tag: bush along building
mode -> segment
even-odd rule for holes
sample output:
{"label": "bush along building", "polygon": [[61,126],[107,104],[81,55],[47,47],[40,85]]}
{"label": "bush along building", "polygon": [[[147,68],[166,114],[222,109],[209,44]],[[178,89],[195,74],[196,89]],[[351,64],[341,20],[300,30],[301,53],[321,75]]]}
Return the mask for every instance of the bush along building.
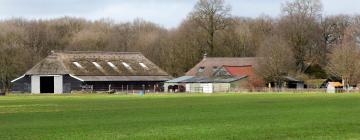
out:
{"label": "bush along building", "polygon": [[42,93],[70,93],[74,91],[106,91],[134,93],[142,91],[149,92],[158,92],[162,90],[162,84],[163,82],[171,79],[171,77],[164,71],[152,62],[146,58],[141,53],[135,52],[74,52],[54,52],[25,73],[24,75],[12,81],[13,85],[12,92],[18,92],[33,93],[37,94]]}

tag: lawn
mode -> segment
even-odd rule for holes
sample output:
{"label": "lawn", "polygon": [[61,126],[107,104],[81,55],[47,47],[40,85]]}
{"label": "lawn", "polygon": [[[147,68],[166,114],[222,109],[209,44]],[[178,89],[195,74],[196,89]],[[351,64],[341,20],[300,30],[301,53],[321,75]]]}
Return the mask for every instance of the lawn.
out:
{"label": "lawn", "polygon": [[178,139],[188,140],[199,139],[209,140],[228,139],[272,139],[276,140],[285,139],[360,139],[360,94],[281,94],[215,94],[213,95],[197,95],[127,96],[105,95],[82,95],[60,96],[14,96],[0,97],[0,139],[23,140],[29,139],[40,140],[54,140],[58,139],[75,140],[110,139],[167,139],[171,140]]}

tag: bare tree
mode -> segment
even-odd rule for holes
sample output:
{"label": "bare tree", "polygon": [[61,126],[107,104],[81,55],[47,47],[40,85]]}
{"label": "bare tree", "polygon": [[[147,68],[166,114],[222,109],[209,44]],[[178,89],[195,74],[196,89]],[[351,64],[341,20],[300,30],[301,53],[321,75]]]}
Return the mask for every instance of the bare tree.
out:
{"label": "bare tree", "polygon": [[321,42],[322,37],[321,32],[320,23],[322,9],[322,5],[320,0],[293,0],[285,3],[282,7],[282,16],[280,21],[281,33],[284,38],[288,40],[289,44],[292,48],[296,60],[297,68],[298,72],[303,73],[312,65],[318,63],[325,58],[326,50],[322,41]]}
{"label": "bare tree", "polygon": [[22,70],[25,65],[22,62],[21,58],[25,58],[24,57],[20,55],[22,55],[27,52],[21,52],[23,48],[14,48],[8,47],[0,49],[0,82],[2,86],[1,88],[0,86],[1,91],[7,93],[11,86],[11,82],[10,81],[17,77],[21,72],[24,72]]}
{"label": "bare tree", "polygon": [[258,66],[256,69],[257,73],[263,77],[267,82],[273,82],[279,87],[281,86],[284,80],[284,77],[289,75],[289,73],[295,69],[295,65],[294,60],[291,49],[288,45],[285,40],[284,40],[280,37],[276,36],[272,36],[264,41],[258,51],[257,55],[259,58],[258,62]]}
{"label": "bare tree", "polygon": [[358,61],[360,58],[360,43],[360,29],[359,25],[354,25],[349,27],[348,27],[345,32],[344,38],[340,44],[332,50],[332,52],[329,56],[330,59],[327,68],[328,72],[334,76],[338,77],[342,79],[344,84],[348,87],[352,85],[356,85],[360,80],[360,62]]}
{"label": "bare tree", "polygon": [[214,54],[215,44],[215,35],[217,31],[225,29],[227,26],[231,24],[230,19],[231,15],[230,14],[231,8],[230,6],[226,6],[224,0],[199,0],[197,4],[195,5],[194,10],[190,15],[190,19],[192,20],[199,26],[206,31],[207,35],[207,44],[210,50],[209,51],[209,55],[213,55]]}
{"label": "bare tree", "polygon": [[328,49],[331,49],[335,47],[337,44],[341,43],[341,42],[344,37],[344,33],[347,27],[348,27],[352,24],[351,17],[346,15],[339,15],[335,16],[332,16],[326,17],[322,20],[321,25],[323,31],[322,32],[323,36],[323,40],[326,45],[327,50]]}
{"label": "bare tree", "polygon": [[[32,58],[33,57],[29,48],[24,45],[25,36],[24,29],[21,28],[13,24],[14,21],[11,22],[13,23],[4,23],[0,25],[0,83],[1,87],[0,88],[3,92],[7,92],[10,89],[11,85],[11,80],[24,73],[27,68],[33,64],[29,64]],[[17,24],[19,22],[17,21],[16,21]]]}

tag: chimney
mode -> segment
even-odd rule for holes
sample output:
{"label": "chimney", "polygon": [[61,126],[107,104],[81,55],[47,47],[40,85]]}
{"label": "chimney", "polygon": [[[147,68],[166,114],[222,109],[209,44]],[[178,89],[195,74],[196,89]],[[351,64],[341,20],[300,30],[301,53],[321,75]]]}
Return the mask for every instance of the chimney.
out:
{"label": "chimney", "polygon": [[204,53],[203,57],[204,61],[207,57],[207,53]]}

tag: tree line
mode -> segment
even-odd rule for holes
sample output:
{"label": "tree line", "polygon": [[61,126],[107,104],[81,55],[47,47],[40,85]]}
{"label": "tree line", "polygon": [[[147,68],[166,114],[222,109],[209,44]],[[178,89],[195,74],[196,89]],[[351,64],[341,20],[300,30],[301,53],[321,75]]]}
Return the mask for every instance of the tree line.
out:
{"label": "tree line", "polygon": [[283,81],[282,76],[291,75],[300,79],[319,78],[340,78],[346,80],[348,85],[358,83],[360,62],[356,62],[359,55],[359,31],[360,16],[352,15],[340,15],[324,16],[322,4],[320,0],[290,0],[282,4],[280,16],[272,17],[264,15],[254,18],[240,17],[231,15],[231,6],[226,4],[225,0],[199,0],[187,17],[177,28],[168,29],[157,24],[139,19],[129,22],[119,23],[109,19],[104,19],[93,21],[80,18],[66,17],[48,20],[31,20],[20,18],[9,19],[0,21],[0,78],[2,89],[8,89],[11,85],[10,81],[19,76],[49,54],[52,50],[85,51],[139,51],[174,77],[182,75],[202,59],[204,54],[213,57],[258,57],[262,59],[260,65],[260,73],[268,81]]}

